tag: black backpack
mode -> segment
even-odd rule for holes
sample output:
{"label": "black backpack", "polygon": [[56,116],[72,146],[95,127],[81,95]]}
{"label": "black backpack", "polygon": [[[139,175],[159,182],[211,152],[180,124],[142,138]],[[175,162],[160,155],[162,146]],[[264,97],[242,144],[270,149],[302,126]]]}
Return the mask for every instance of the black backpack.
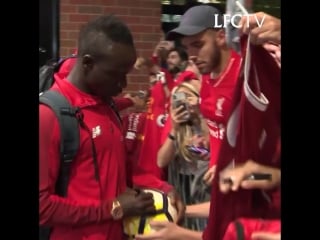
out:
{"label": "black backpack", "polygon": [[[78,151],[80,139],[79,127],[78,108],[71,106],[67,99],[62,95],[56,91],[52,90],[47,90],[54,84],[54,75],[60,68],[63,62],[67,59],[77,57],[73,54],[72,56],[64,58],[59,61],[50,61],[39,69],[39,104],[44,104],[50,107],[55,114],[58,120],[61,134],[60,157],[61,160],[59,173],[56,186],[56,193],[61,196],[66,196],[69,177],[69,173],[72,160]],[[43,226],[39,226],[39,240],[49,240],[51,229]]]}
{"label": "black backpack", "polygon": [[[79,119],[77,116],[78,108],[71,106],[66,98],[62,95],[56,91],[52,90],[48,90],[41,94],[39,98],[39,104],[45,104],[51,108],[54,112],[57,118],[59,123],[61,136],[60,153],[60,160],[61,160],[59,173],[56,186],[56,193],[61,196],[66,196],[67,189],[69,177],[69,173],[72,160],[78,151],[80,139],[79,132]],[[39,226],[39,240],[48,240],[50,233],[50,228]]]}
{"label": "black backpack", "polygon": [[47,90],[53,85],[54,81],[54,73],[58,72],[58,71],[63,63],[68,59],[78,57],[74,54],[71,55],[67,57],[63,58],[62,58],[59,60],[53,59],[49,60],[46,64],[39,68],[39,93],[43,92]]}

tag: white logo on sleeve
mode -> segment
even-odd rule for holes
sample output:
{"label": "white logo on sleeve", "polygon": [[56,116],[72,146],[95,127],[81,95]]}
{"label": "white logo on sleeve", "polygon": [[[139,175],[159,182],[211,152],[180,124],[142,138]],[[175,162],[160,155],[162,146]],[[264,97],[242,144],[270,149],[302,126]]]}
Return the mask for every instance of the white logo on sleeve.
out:
{"label": "white logo on sleeve", "polygon": [[93,128],[92,129],[92,138],[96,138],[97,136],[101,135],[102,131],[101,132],[101,128],[99,125]]}
{"label": "white logo on sleeve", "polygon": [[132,140],[136,138],[136,133],[134,132],[128,131],[126,134],[126,139],[128,139]]}
{"label": "white logo on sleeve", "polygon": [[223,107],[222,106],[225,100],[225,99],[226,98],[222,97],[218,99],[216,103],[216,108],[215,115],[218,116],[222,117],[223,116],[222,109],[223,111]]}
{"label": "white logo on sleeve", "polygon": [[239,127],[240,113],[240,105],[238,104],[235,108],[230,116],[227,124],[227,128],[226,132],[227,140],[229,144],[231,147],[235,147],[236,145],[237,131]]}

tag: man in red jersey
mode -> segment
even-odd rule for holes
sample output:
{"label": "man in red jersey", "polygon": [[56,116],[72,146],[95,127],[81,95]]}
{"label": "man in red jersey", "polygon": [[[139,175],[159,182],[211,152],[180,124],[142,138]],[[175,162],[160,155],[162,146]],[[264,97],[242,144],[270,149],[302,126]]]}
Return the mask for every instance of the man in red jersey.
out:
{"label": "man in red jersey", "polygon": [[[216,193],[222,191],[229,194],[212,194],[213,204],[215,210],[211,209],[212,218],[210,218],[212,228],[206,234],[204,239],[221,239],[228,224],[237,218],[242,217],[270,219],[280,219],[279,185],[268,190],[259,188],[248,190],[242,190],[241,184],[246,184],[246,178],[250,177],[254,173],[260,173],[253,170],[249,173],[245,173],[243,177],[236,175],[232,169],[250,163],[249,159],[251,159],[259,164],[280,169],[281,137],[280,80],[280,68],[266,49],[262,46],[248,45],[245,55],[244,74],[241,75],[236,90],[232,107],[232,111],[227,126],[226,139],[223,143],[220,153],[216,171],[219,172],[220,178],[214,179],[212,193]],[[228,206],[228,211],[219,210],[224,206]],[[215,220],[219,217],[219,221]],[[231,183],[227,181],[229,179]]]}
{"label": "man in red jersey", "polygon": [[156,165],[156,155],[159,148],[160,141],[160,137],[165,121],[167,117],[167,104],[170,92],[168,88],[172,83],[172,78],[170,77],[168,78],[161,70],[160,66],[156,65],[149,59],[141,58],[138,68],[144,68],[149,74],[149,81],[150,85],[149,92],[150,93],[147,106],[145,123],[144,124],[144,133],[143,133],[145,141],[142,142],[141,150],[139,156],[139,165],[143,166],[148,173],[152,174],[158,178],[164,180],[166,175],[165,172]]}
{"label": "man in red jersey", "polygon": [[131,69],[136,59],[136,54],[131,33],[126,25],[115,16],[105,15],[89,22],[82,30],[79,37],[78,59],[70,74],[66,77],[57,75],[52,89],[58,91],[67,98],[72,105],[80,108],[79,118],[80,124],[80,146],[78,152],[71,165],[69,182],[67,190],[67,197],[62,198],[55,193],[55,187],[59,171],[60,159],[60,132],[57,120],[51,109],[44,105],[39,105],[39,221],[41,226],[47,226],[52,228],[50,239],[55,240],[65,239],[74,240],[82,239],[103,240],[123,239],[122,217],[152,213],[155,211],[152,195],[128,189],[126,183],[125,148],[121,123],[113,109],[112,97],[118,95],[127,84],[126,75]]}
{"label": "man in red jersey", "polygon": [[[113,98],[114,102],[115,100],[115,105],[118,111],[121,111],[126,109],[130,107],[138,107],[142,105],[143,105],[139,99],[139,98],[135,96],[131,96],[130,94],[126,94],[124,97],[120,97],[118,96]],[[71,57],[73,58],[70,57],[63,62],[58,71],[60,78],[63,77],[67,77],[76,63],[77,59],[77,57]],[[78,50],[75,50],[73,54],[75,56],[77,55]]]}
{"label": "man in red jersey", "polygon": [[[241,57],[227,46],[226,42],[224,29],[213,27],[222,24],[222,15],[216,8],[205,5],[199,5],[191,8],[184,14],[178,27],[169,32],[168,38],[170,39],[183,36],[182,43],[187,50],[189,57],[196,65],[202,75],[202,80],[200,92],[200,109],[204,117],[207,119],[210,133],[210,166],[216,166],[218,155],[222,141],[225,135],[225,128],[231,108],[233,94],[238,78],[241,62]],[[189,230],[178,227],[174,231],[175,237],[182,236],[187,236],[191,239],[201,239],[202,233]],[[168,223],[165,228],[159,234],[176,227]],[[151,236],[138,236],[137,239],[152,239]],[[164,223],[159,223],[162,228]],[[162,239],[170,239],[169,237]]]}
{"label": "man in red jersey", "polygon": [[[227,126],[226,138],[221,149],[217,169],[219,176],[215,181],[212,192],[214,207],[210,212],[212,229],[206,232],[206,239],[221,239],[227,226],[236,219],[243,217],[249,218],[248,226],[244,225],[245,231],[250,232],[250,221],[258,223],[261,218],[280,226],[280,207],[281,197],[280,193],[281,161],[281,97],[280,68],[279,64],[265,47],[265,43],[273,42],[280,45],[280,38],[281,24],[280,20],[261,12],[255,14],[255,18],[265,18],[265,22],[260,29],[255,23],[242,31],[251,33],[241,39],[244,59],[243,70],[236,88],[232,110]],[[266,226],[254,229],[254,231],[273,232],[274,228]],[[260,179],[262,174],[270,174],[270,178],[266,180]],[[226,206],[230,211],[220,211]],[[263,45],[253,45],[247,43],[261,44]],[[219,195],[219,190],[224,193]]]}

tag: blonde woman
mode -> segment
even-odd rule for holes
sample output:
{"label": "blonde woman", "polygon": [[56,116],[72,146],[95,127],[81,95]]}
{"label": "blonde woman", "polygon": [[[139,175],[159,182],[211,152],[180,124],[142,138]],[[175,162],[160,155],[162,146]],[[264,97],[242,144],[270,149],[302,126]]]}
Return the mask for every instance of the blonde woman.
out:
{"label": "blonde woman", "polygon": [[[172,90],[171,99],[171,107],[170,112],[171,114],[172,128],[168,137],[158,152],[157,159],[158,166],[162,168],[168,166],[168,180],[180,193],[184,201],[187,205],[208,201],[210,198],[209,188],[203,181],[203,175],[207,172],[209,163],[209,148],[208,129],[206,123],[200,114],[198,106],[199,100],[199,90],[190,83],[183,82]],[[187,219],[184,226],[195,230],[203,230],[206,224],[206,219]]]}

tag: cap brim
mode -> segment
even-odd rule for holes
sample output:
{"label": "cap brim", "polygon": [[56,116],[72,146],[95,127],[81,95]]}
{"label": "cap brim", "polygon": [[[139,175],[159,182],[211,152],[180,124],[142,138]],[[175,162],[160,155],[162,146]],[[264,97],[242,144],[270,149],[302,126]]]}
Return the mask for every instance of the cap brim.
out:
{"label": "cap brim", "polygon": [[180,26],[168,32],[166,38],[168,40],[175,40],[177,37],[182,36],[189,36],[197,34],[201,32],[206,29],[206,27],[194,26]]}

